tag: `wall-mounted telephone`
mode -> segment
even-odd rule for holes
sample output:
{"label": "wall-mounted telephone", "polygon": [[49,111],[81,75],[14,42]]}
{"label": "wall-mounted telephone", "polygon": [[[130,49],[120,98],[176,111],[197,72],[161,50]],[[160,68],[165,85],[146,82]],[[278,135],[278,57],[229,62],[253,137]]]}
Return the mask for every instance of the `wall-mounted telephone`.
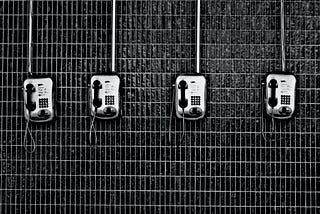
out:
{"label": "wall-mounted telephone", "polygon": [[292,117],[295,111],[295,103],[296,79],[294,75],[290,74],[269,74],[266,79],[266,85],[265,83],[266,91],[266,100],[265,98],[266,106],[266,110],[268,115],[274,118],[279,119],[288,119]]}
{"label": "wall-mounted telephone", "polygon": [[203,75],[199,74],[194,74],[190,75],[181,75],[177,77],[175,84],[175,104],[176,114],[178,118],[184,118],[188,120],[197,120],[202,118],[205,116],[206,108],[206,96],[207,84],[206,79]]}
{"label": "wall-mounted telephone", "polygon": [[25,117],[28,121],[35,122],[46,122],[51,121],[54,117],[54,99],[53,86],[53,82],[51,78],[29,78],[24,81],[23,87],[24,101],[24,113]]}
{"label": "wall-mounted telephone", "polygon": [[90,103],[91,115],[97,118],[102,119],[113,119],[119,116],[120,108],[120,79],[118,75],[112,74],[107,75],[96,75],[92,76],[90,84]]}

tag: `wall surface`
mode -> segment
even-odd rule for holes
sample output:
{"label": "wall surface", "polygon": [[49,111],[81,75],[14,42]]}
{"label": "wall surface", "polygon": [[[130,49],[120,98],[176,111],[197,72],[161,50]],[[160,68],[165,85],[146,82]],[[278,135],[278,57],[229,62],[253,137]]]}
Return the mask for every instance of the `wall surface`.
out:
{"label": "wall surface", "polygon": [[[28,29],[28,0],[0,1],[0,146],[0,213],[23,213],[38,210],[45,213],[173,213],[319,213],[320,163],[320,59],[320,1],[285,1],[286,24],[286,44],[287,68],[295,74],[298,80],[297,101],[297,115],[289,121],[276,121],[273,133],[271,120],[263,116],[261,81],[267,72],[281,70],[280,22],[280,1],[260,0],[203,0],[201,10],[201,70],[209,80],[207,112],[206,119],[195,122],[186,122],[185,138],[181,142],[183,123],[174,114],[169,128],[172,99],[172,86],[177,74],[195,72],[195,26],[196,0],[118,0],[116,8],[117,14],[117,69],[123,80],[122,117],[114,121],[96,121],[98,142],[89,144],[90,121],[88,99],[88,85],[91,75],[109,71],[111,67],[111,1],[74,1],[34,1],[33,73],[51,75],[56,82],[58,116],[53,122],[45,124],[32,124],[31,129],[37,145],[34,154],[27,154],[23,146],[23,140],[26,123],[23,116],[22,82],[27,77]],[[173,139],[169,143],[169,133]]]}

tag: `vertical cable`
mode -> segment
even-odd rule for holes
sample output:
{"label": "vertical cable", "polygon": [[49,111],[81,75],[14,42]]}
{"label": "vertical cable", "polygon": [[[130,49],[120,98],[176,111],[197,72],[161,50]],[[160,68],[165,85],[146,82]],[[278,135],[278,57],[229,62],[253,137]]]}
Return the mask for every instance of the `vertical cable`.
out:
{"label": "vertical cable", "polygon": [[32,23],[33,7],[33,0],[30,0],[29,3],[29,32],[28,49],[28,61],[27,70],[29,75],[31,76],[32,74]]}
{"label": "vertical cable", "polygon": [[114,72],[115,72],[115,53],[116,49],[115,51],[116,45],[116,28],[115,30],[116,24],[116,0],[112,0],[112,50],[111,57],[112,63],[112,67],[111,71]]}
{"label": "vertical cable", "polygon": [[286,70],[286,65],[285,48],[285,22],[284,5],[284,0],[281,0],[281,48],[282,60],[281,64],[282,62],[282,72],[285,72]]}
{"label": "vertical cable", "polygon": [[[280,10],[281,18],[281,47],[282,63],[281,61],[282,68],[282,72],[286,72],[286,67],[285,48],[285,23],[284,4],[284,0],[281,0],[281,12]],[[273,134],[275,141],[277,137],[275,133],[276,131],[275,127],[275,123],[273,115],[272,116],[272,136]],[[282,149],[281,138],[281,123],[280,125],[280,146],[280,150]],[[279,193],[281,199],[282,197],[283,191],[281,191],[281,187]],[[280,179],[280,187],[282,186],[282,179]],[[280,151],[280,161],[282,158],[282,154]],[[286,195],[288,194],[284,194],[284,199],[286,202]],[[282,174],[282,169],[280,166],[280,174]],[[285,176],[283,177],[286,177],[286,171],[284,172]],[[273,113],[275,112],[273,111],[272,111]]]}
{"label": "vertical cable", "polygon": [[[29,3],[29,25],[28,34],[29,32],[28,39],[28,60],[27,69],[28,75],[32,76],[32,24],[33,6],[33,0],[30,0]],[[36,144],[31,131],[29,127],[29,123],[30,119],[28,119],[27,122],[25,130],[24,138],[23,143],[25,150],[29,153],[33,153],[35,150]],[[32,149],[29,151],[27,148],[27,137],[28,133],[30,135],[32,144]],[[29,110],[29,115],[31,118],[31,113]]]}
{"label": "vertical cable", "polygon": [[[110,150],[109,163],[109,168],[112,169],[113,160],[115,160],[111,157],[117,157],[117,149],[115,139],[117,139],[117,135],[115,130],[111,133],[110,131],[109,138],[110,144],[116,148]],[[111,6],[112,10],[111,25],[112,30],[111,41],[111,45],[115,47],[115,42],[113,42],[114,39],[112,38],[115,38],[115,34],[113,31],[115,28],[115,24],[112,22],[116,20],[113,17],[116,11],[115,4],[115,0],[112,0],[112,4]],[[112,190],[116,190],[116,184],[117,186],[116,180],[117,182],[117,177],[111,175],[117,175],[117,173],[115,169],[112,170],[110,170],[110,186]],[[113,49],[112,52],[112,64],[113,70],[115,67],[115,58],[114,53],[115,55],[115,49]],[[116,208],[109,207],[109,212],[111,213],[116,212],[115,209]],[[108,130],[112,130],[112,128],[111,124],[108,124]],[[110,196],[115,197],[116,197],[116,193],[114,193]],[[121,138],[121,133],[120,135],[120,140]],[[130,142],[131,144],[131,140],[130,138]],[[126,141],[126,136],[125,139]]]}
{"label": "vertical cable", "polygon": [[197,26],[196,33],[196,73],[200,73],[200,18],[201,6],[200,1],[202,0],[197,0],[197,18],[196,23],[197,21],[196,26]]}

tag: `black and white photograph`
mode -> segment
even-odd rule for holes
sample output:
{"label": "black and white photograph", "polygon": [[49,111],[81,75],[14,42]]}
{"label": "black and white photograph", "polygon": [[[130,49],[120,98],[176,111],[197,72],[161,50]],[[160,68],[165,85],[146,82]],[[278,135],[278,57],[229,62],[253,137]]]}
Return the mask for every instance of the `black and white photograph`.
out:
{"label": "black and white photograph", "polygon": [[198,214],[320,214],[320,0],[0,0],[0,214]]}

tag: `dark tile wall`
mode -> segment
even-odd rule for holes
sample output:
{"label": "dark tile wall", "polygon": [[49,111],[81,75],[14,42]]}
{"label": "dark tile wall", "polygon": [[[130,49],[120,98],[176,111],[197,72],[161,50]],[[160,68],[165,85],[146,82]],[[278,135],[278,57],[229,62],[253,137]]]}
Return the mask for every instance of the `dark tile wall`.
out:
{"label": "dark tile wall", "polygon": [[[37,144],[35,153],[27,154],[22,144],[26,124],[23,117],[22,82],[26,78],[28,43],[28,1],[0,1],[0,128],[1,150],[0,199],[1,213],[17,213],[37,211],[46,213],[172,213],[319,213],[319,182],[320,150],[317,146],[320,141],[320,60],[320,1],[285,1],[286,20],[287,68],[297,76],[298,81],[296,118],[288,121],[276,121],[273,133],[271,121],[263,115],[261,82],[266,73],[281,70],[280,37],[280,1],[259,0],[203,0],[201,10],[201,69],[208,79],[208,115],[203,121],[186,122],[186,133],[182,142],[183,122],[174,116],[169,128],[172,99],[172,85],[177,74],[195,72],[195,26],[196,0],[161,0],[117,1],[117,69],[123,80],[122,117],[114,121],[96,121],[98,142],[90,144],[88,140],[90,124],[88,105],[88,83],[92,74],[106,72],[111,69],[111,1],[34,1],[33,73],[51,75],[56,82],[58,117],[52,123],[30,125]],[[173,142],[169,143],[169,133]]]}

